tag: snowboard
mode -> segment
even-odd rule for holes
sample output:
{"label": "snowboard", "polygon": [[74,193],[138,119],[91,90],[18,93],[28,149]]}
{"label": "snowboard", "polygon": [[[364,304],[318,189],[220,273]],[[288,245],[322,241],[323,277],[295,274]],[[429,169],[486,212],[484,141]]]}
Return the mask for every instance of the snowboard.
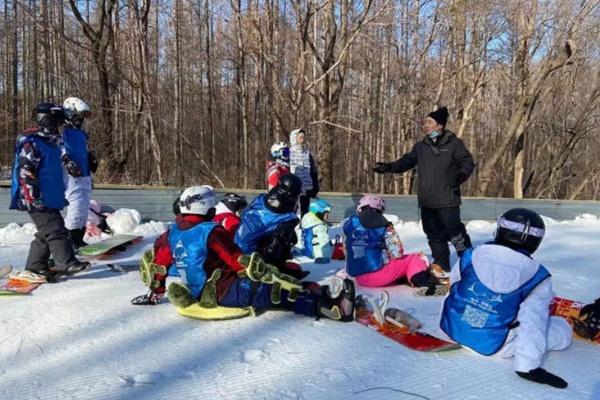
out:
{"label": "snowboard", "polygon": [[143,236],[121,234],[123,235],[116,235],[102,241],[82,247],[78,249],[78,254],[82,256],[95,257],[111,254],[130,244],[135,243],[141,240]]}
{"label": "snowboard", "polygon": [[389,308],[384,311],[385,320],[381,322],[382,316],[376,316],[364,306],[360,304],[356,311],[355,321],[374,330],[392,340],[412,350],[424,352],[438,352],[462,348],[459,344],[447,341],[417,330],[421,325],[409,314],[397,309]]}
{"label": "snowboard", "polygon": [[30,293],[41,285],[38,283],[32,283],[25,281],[17,279],[9,278],[6,283],[0,286],[0,296],[24,295]]}
{"label": "snowboard", "polygon": [[550,305],[550,315],[562,317],[566,319],[573,329],[573,335],[578,339],[583,340],[589,343],[600,344],[600,336],[593,341],[580,336],[579,336],[575,328],[577,323],[579,320],[579,313],[585,304],[580,302],[569,299],[558,297],[554,297]]}

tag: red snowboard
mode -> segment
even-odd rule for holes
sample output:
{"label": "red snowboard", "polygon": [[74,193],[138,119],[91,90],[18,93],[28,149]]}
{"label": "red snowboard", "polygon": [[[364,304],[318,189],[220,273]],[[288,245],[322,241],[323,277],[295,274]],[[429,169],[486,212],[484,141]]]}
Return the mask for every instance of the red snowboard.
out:
{"label": "red snowboard", "polygon": [[359,308],[356,312],[356,322],[369,327],[375,330],[381,334],[402,345],[412,350],[426,352],[438,352],[448,350],[458,349],[461,347],[459,344],[443,340],[429,334],[417,331],[411,332],[408,327],[402,327],[386,322],[380,325],[369,311],[364,308]]}
{"label": "red snowboard", "polygon": [[558,297],[554,297],[550,305],[550,314],[554,316],[560,316],[566,319],[574,330],[573,333],[576,338],[587,341],[589,343],[600,344],[600,336],[597,336],[593,341],[582,337],[577,334],[576,324],[579,322],[579,313],[581,309],[585,304],[569,299]]}
{"label": "red snowboard", "polygon": [[10,278],[4,285],[0,286],[0,296],[17,295],[23,295],[31,293],[34,290],[41,284],[37,283],[32,283],[22,280]]}

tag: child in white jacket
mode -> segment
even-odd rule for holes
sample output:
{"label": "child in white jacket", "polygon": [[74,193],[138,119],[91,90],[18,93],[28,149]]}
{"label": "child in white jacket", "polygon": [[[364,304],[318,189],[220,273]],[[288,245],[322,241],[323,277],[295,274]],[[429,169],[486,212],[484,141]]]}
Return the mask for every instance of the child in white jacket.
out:
{"label": "child in white jacket", "polygon": [[541,368],[545,352],[552,350],[563,350],[571,344],[572,330],[564,318],[549,316],[549,306],[553,296],[551,276],[547,269],[531,257],[541,242],[545,232],[544,222],[537,213],[526,209],[511,209],[499,218],[494,242],[468,249],[451,271],[450,278],[452,286],[444,304],[440,326],[453,340],[483,355],[496,355],[502,357],[514,357],[514,370],[522,378],[564,389],[568,384],[563,379]]}

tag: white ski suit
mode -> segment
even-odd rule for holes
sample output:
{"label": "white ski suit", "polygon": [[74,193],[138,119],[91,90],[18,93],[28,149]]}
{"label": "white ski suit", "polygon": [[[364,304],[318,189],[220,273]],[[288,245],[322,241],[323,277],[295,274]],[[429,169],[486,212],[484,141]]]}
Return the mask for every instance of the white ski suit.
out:
{"label": "white ski suit", "polygon": [[[562,350],[570,345],[572,338],[572,330],[565,319],[549,315],[549,306],[554,294],[552,288],[551,278],[547,278],[536,287],[520,305],[517,318],[519,325],[511,330],[503,346],[494,356],[505,358],[514,357],[514,371],[527,372],[541,366],[544,354],[551,350]],[[531,258],[507,247],[493,244],[485,244],[474,249],[472,261],[473,267],[480,281],[489,289],[500,294],[511,293],[529,281],[537,272],[540,264]],[[461,280],[459,262],[453,266],[450,275],[451,285]]]}

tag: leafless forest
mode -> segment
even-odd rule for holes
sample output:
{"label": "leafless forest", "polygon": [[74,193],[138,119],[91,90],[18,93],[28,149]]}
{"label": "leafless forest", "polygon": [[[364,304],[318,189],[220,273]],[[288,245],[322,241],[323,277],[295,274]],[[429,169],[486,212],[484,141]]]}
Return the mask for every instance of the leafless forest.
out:
{"label": "leafless forest", "polygon": [[95,181],[171,185],[206,183],[217,186],[264,188],[264,172],[269,146],[276,140],[287,140],[290,129],[306,127],[310,145],[319,162],[322,190],[412,193],[415,174],[381,177],[370,172],[375,161],[396,159],[421,138],[420,120],[437,106],[447,105],[451,114],[449,128],[462,138],[475,156],[478,168],[463,191],[469,195],[578,199],[599,199],[600,187],[600,0],[88,0],[0,0],[0,164],[9,169],[16,134],[31,123],[30,114],[35,103],[48,99],[60,102],[67,96],[78,96],[92,104],[94,115],[87,125],[93,147],[102,161]]}

